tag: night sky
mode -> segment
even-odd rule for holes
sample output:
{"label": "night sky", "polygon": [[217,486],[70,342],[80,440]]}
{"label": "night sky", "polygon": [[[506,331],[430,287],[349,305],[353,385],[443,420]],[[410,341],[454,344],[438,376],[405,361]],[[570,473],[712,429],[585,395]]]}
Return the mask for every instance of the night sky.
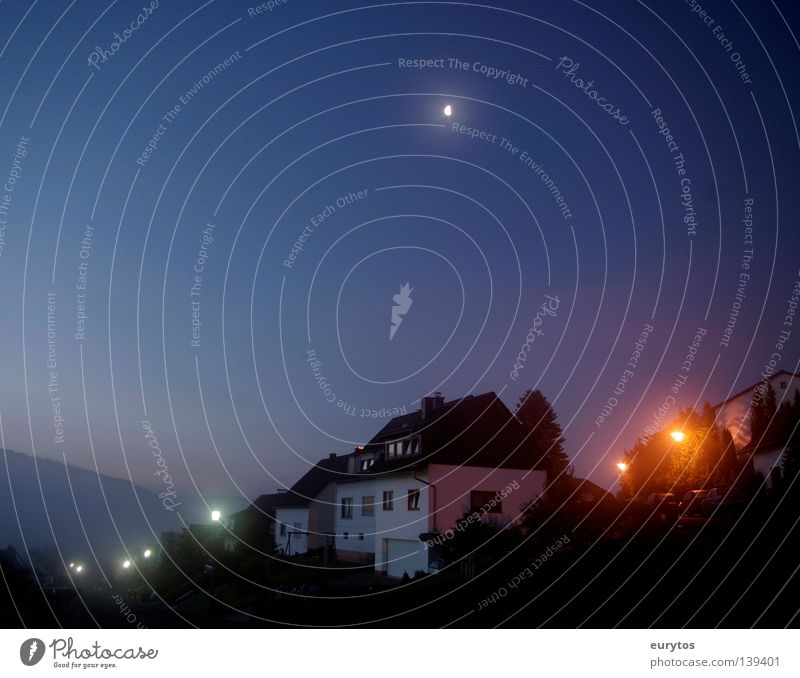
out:
{"label": "night sky", "polygon": [[788,314],[800,275],[798,81],[798,11],[794,2],[595,1],[467,3],[403,2],[372,5],[350,1],[182,2],[132,2],[3,2],[0,6],[0,181],[0,264],[1,446],[90,468],[158,490],[153,438],[182,498],[196,494],[253,496],[292,483],[316,460],[368,440],[398,411],[417,409],[420,397],[441,390],[447,399],[494,390],[511,407],[526,388],[541,388],[557,411],[577,473],[610,488],[617,478],[614,463],[650,426],[667,424],[678,408],[721,400],[758,380],[765,369],[797,370],[800,329]]}

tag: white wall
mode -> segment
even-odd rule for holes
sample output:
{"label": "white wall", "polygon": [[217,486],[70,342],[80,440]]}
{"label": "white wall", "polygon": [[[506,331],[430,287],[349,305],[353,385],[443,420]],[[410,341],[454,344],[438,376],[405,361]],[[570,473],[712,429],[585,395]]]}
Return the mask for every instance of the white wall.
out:
{"label": "white wall", "polygon": [[[379,504],[376,508],[375,537],[375,569],[382,572],[388,569],[387,556],[388,543],[384,540],[406,540],[417,544],[417,551],[410,556],[403,558],[393,564],[391,569],[405,569],[411,577],[417,570],[428,571],[428,554],[425,544],[419,539],[419,535],[428,531],[429,502],[428,487],[425,483],[415,479],[411,473],[406,474],[394,474],[376,480],[376,500]],[[420,491],[419,510],[409,510],[407,498],[409,489],[416,489]],[[384,491],[394,491],[393,511],[384,511],[381,502]],[[425,473],[416,473],[419,477],[426,479]]]}
{"label": "white wall", "polygon": [[[371,478],[363,481],[336,483],[335,531],[335,543],[337,551],[350,551],[359,554],[374,554],[375,516],[364,516],[362,509],[362,496],[376,496],[375,486],[376,480]],[[342,500],[345,496],[353,499],[353,519],[345,519],[341,517],[341,508]],[[364,535],[363,541],[359,539],[359,533]],[[379,507],[375,507],[375,513],[379,512]],[[348,533],[348,539],[344,538],[344,533]]]}
{"label": "white wall", "polygon": [[337,508],[336,501],[336,483],[329,483],[325,488],[309,505],[309,527],[308,548],[312,549],[324,547],[329,543],[326,535],[335,533],[335,517]]}
{"label": "white wall", "polygon": [[[283,553],[289,543],[289,550],[285,551],[286,555],[297,555],[305,553],[308,549],[308,535],[294,535],[289,538],[289,533],[299,530],[308,530],[308,508],[293,508],[278,507],[275,511],[275,543],[279,551]],[[281,536],[281,524],[285,524],[286,535]]]}
{"label": "white wall", "polygon": [[[728,401],[716,410],[719,423],[728,429],[732,436],[737,450],[744,448],[751,440],[749,408],[750,408],[754,386],[735,398]],[[775,374],[769,380],[775,392],[779,407],[783,398],[790,403],[794,396],[794,390],[800,387],[800,380],[790,374]]]}
{"label": "white wall", "polygon": [[752,459],[754,471],[762,474],[766,481],[767,488],[773,489],[772,469],[777,468],[782,471],[782,462],[784,446],[780,445],[767,448],[754,455]]}
{"label": "white wall", "polygon": [[[423,472],[396,473],[363,481],[337,484],[336,545],[338,551],[374,554],[376,571],[383,572],[390,570],[399,576],[405,570],[411,577],[417,570],[428,571],[428,550],[420,535],[433,530],[433,499],[427,481],[435,484],[437,528],[440,533],[455,527],[456,523],[470,508],[470,493],[474,490],[495,493],[514,485],[508,497],[502,498],[502,514],[487,514],[479,519],[494,519],[507,524],[519,517],[519,507],[541,496],[545,486],[545,473],[541,471],[431,465]],[[375,496],[375,517],[362,517],[359,505],[365,495]],[[353,519],[341,519],[341,502],[344,497],[353,497]],[[408,490],[420,490],[419,510],[408,510]],[[383,491],[393,491],[393,510],[385,511],[382,505]],[[390,565],[387,561],[390,550],[407,554]],[[364,532],[364,541],[358,540],[358,532]],[[349,532],[349,539],[343,539],[344,531]]]}

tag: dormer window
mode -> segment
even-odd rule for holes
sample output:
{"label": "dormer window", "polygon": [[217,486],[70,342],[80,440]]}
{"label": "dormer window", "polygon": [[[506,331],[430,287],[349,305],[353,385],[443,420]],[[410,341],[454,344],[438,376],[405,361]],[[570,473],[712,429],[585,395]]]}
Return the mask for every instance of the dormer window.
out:
{"label": "dormer window", "polygon": [[363,459],[361,462],[361,471],[364,472],[368,471],[374,464],[374,458],[371,458],[367,459]]}
{"label": "dormer window", "polygon": [[420,440],[419,436],[410,436],[399,440],[391,441],[386,443],[386,453],[387,459],[393,459],[401,457],[412,456],[420,453]]}

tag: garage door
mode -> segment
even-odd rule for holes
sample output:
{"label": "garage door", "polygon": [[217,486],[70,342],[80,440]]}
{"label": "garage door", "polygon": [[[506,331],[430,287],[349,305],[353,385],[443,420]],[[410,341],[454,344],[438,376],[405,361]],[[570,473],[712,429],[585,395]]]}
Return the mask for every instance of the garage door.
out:
{"label": "garage door", "polygon": [[406,571],[412,578],[416,571],[426,569],[424,562],[425,553],[423,549],[423,544],[417,540],[410,540],[388,539],[387,575],[401,578]]}

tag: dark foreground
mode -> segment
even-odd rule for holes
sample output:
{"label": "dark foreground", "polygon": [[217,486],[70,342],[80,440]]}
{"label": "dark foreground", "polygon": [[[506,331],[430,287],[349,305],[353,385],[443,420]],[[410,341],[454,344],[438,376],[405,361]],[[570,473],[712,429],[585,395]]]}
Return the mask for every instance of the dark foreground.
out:
{"label": "dark foreground", "polygon": [[500,534],[476,543],[478,549],[437,573],[400,582],[376,575],[368,568],[318,567],[311,561],[283,561],[264,569],[252,560],[219,567],[211,602],[205,581],[193,585],[175,602],[148,600],[150,588],[98,587],[43,596],[36,588],[6,579],[15,596],[1,599],[0,618],[4,627],[112,628],[333,626],[422,627],[541,627],[572,628],[781,627],[797,625],[800,606],[800,543],[796,504],[784,502],[780,508],[768,503],[739,515],[671,517],[625,508],[612,517],[553,518],[527,539]]}

